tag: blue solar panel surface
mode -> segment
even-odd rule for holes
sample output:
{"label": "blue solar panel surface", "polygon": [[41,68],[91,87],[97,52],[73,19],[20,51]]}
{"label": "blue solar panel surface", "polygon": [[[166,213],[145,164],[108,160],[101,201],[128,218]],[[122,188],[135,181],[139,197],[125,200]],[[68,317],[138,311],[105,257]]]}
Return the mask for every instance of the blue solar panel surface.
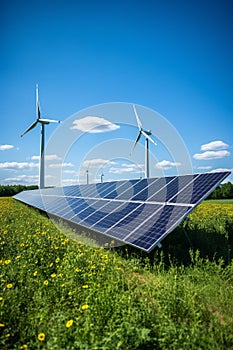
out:
{"label": "blue solar panel surface", "polygon": [[51,214],[69,221],[82,227],[108,236],[128,244],[132,245],[149,252],[170,232],[192,211],[194,207],[218,186],[231,172],[217,172],[211,173],[188,175],[124,181],[118,181],[94,184],[70,186],[22,192],[13,197],[16,199]]}

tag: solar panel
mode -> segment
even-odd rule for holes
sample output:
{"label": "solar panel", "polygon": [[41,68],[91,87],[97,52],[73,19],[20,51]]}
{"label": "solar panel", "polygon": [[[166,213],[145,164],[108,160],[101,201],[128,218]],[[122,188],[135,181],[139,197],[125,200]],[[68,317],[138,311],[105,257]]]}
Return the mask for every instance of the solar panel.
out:
{"label": "solar panel", "polygon": [[118,181],[94,184],[70,186],[29,191],[25,191],[18,194],[13,198],[44,211],[55,216],[69,221],[81,227],[107,236],[119,241],[136,247],[149,252],[191,212],[193,208],[211,193],[231,172],[218,172],[212,173],[143,179],[124,181]]}

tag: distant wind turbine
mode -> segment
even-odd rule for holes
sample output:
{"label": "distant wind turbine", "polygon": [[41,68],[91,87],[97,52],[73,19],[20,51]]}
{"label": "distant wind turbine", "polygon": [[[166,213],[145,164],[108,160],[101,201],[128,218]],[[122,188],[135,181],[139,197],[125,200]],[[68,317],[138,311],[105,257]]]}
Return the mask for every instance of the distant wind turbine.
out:
{"label": "distant wind turbine", "polygon": [[153,134],[152,133],[151,130],[145,130],[142,128],[142,124],[138,116],[135,105],[133,105],[133,107],[139,131],[138,135],[131,150],[130,156],[133,152],[136,145],[140,139],[142,135],[145,137],[145,174],[146,178],[149,178],[149,141],[153,143],[155,145],[157,145],[155,141],[149,136]]}
{"label": "distant wind turbine", "polygon": [[45,134],[45,130],[44,126],[47,124],[52,123],[60,123],[60,121],[58,120],[42,119],[40,116],[40,107],[38,93],[38,85],[36,85],[36,119],[24,132],[21,136],[22,137],[31,130],[39,123],[40,123],[41,127],[40,149],[40,162],[39,181],[39,188],[44,188],[45,183],[44,164],[45,157],[44,152]]}

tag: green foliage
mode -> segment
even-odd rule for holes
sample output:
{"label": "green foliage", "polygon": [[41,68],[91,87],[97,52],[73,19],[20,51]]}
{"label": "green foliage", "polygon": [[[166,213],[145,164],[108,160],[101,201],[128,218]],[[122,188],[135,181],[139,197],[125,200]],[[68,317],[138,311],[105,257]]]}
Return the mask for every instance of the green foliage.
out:
{"label": "green foliage", "polygon": [[13,196],[22,191],[27,190],[31,190],[38,189],[38,186],[33,186],[15,185],[0,185],[0,197],[6,197]]}
{"label": "green foliage", "polygon": [[208,199],[233,199],[233,184],[231,182],[227,182],[216,188],[208,197]]}
{"label": "green foliage", "polygon": [[[85,245],[79,241],[78,236],[72,241],[73,231],[67,236],[48,219],[35,210],[9,198],[1,198],[0,203],[0,250],[1,254],[0,267],[1,288],[0,297],[0,348],[5,349],[53,349],[57,350],[94,349],[102,350],[120,349],[124,350],[179,349],[203,349],[207,350],[218,349],[229,349],[233,347],[232,329],[233,325],[233,295],[232,291],[233,273],[233,262],[226,263],[221,259],[215,261],[202,257],[199,251],[190,250],[189,255],[190,262],[186,267],[182,264],[166,263],[165,254],[155,251],[153,262],[134,251],[127,253],[127,247],[124,253],[127,258],[120,257],[119,250],[107,249]],[[189,219],[194,225],[195,215]],[[221,235],[216,229],[213,234]]]}

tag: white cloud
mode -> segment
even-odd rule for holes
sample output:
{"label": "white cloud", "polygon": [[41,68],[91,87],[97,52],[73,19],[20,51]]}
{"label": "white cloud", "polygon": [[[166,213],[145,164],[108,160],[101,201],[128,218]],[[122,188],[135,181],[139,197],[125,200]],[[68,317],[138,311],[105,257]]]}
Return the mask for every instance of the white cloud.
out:
{"label": "white cloud", "polygon": [[77,185],[78,183],[77,179],[63,179],[62,182],[63,187],[64,186],[71,185]]}
{"label": "white cloud", "polygon": [[227,156],[230,156],[230,152],[226,150],[221,150],[223,151],[208,151],[201,153],[197,153],[193,155],[193,158],[197,160],[207,160],[223,158]]}
{"label": "white cloud", "polygon": [[114,124],[107,120],[103,118],[92,116],[88,116],[81,119],[74,120],[71,129],[75,130],[79,130],[83,132],[95,133],[99,133],[108,132],[116,130],[120,128],[121,127],[115,124]]}
{"label": "white cloud", "polygon": [[112,167],[109,169],[109,173],[115,174],[132,173],[137,174],[135,173],[140,173],[144,171],[144,165],[132,164],[123,163],[118,167]]}
{"label": "white cloud", "polygon": [[[61,158],[54,154],[50,155],[45,155],[45,160],[47,161],[60,160]],[[37,156],[35,155],[31,157],[31,160],[40,160],[40,156]]]}
{"label": "white cloud", "polygon": [[65,163],[64,161],[64,163],[50,164],[49,167],[51,168],[55,168],[68,167],[72,167],[75,165],[69,162]]}
{"label": "white cloud", "polygon": [[145,164],[130,164],[124,163],[120,165],[123,167],[132,167],[136,169],[144,170],[145,166]]}
{"label": "white cloud", "polygon": [[231,169],[229,168],[216,168],[218,169],[214,169],[210,172],[228,172],[228,171],[232,172],[233,171],[232,167]]}
{"label": "white cloud", "polygon": [[156,163],[156,165],[155,166],[160,169],[167,170],[171,169],[173,167],[177,167],[181,165],[181,163],[179,162],[172,162],[167,160],[163,160],[163,161]]}
{"label": "white cloud", "polygon": [[76,174],[76,171],[74,170],[63,170],[63,173],[70,174]]}
{"label": "white cloud", "polygon": [[0,145],[0,151],[10,150],[11,149],[15,147],[12,145],[6,144],[4,145]]}
{"label": "white cloud", "polygon": [[12,177],[3,179],[2,182],[2,183],[7,184],[27,184],[25,185],[32,184],[37,184],[38,182],[38,175],[32,176],[34,175],[30,176],[24,175],[19,175],[21,176]]}
{"label": "white cloud", "polygon": [[202,151],[211,151],[224,149],[229,148],[229,145],[223,142],[224,141],[217,140],[219,141],[213,141],[209,143],[205,144],[202,145],[201,148]]}
{"label": "white cloud", "polygon": [[98,168],[114,165],[115,163],[116,162],[105,159],[99,158],[95,158],[97,159],[85,160],[82,164],[82,166],[86,168]]}
{"label": "white cloud", "polygon": [[139,171],[135,171],[135,168],[134,167],[130,167],[130,165],[127,169],[126,167],[124,168],[111,167],[109,170],[109,173],[115,174],[130,173],[134,172],[135,173]]}
{"label": "white cloud", "polygon": [[[37,185],[38,183],[39,176],[37,175],[18,175],[20,176],[6,178],[0,181],[4,184],[14,184],[31,185]],[[50,179],[54,177],[50,175],[46,175],[45,177],[46,179]]]}
{"label": "white cloud", "polygon": [[2,162],[4,163],[0,163],[0,169],[9,170],[18,170],[27,169],[38,168],[38,163],[28,162]]}
{"label": "white cloud", "polygon": [[202,170],[208,170],[212,169],[212,166],[200,166],[195,169]]}

